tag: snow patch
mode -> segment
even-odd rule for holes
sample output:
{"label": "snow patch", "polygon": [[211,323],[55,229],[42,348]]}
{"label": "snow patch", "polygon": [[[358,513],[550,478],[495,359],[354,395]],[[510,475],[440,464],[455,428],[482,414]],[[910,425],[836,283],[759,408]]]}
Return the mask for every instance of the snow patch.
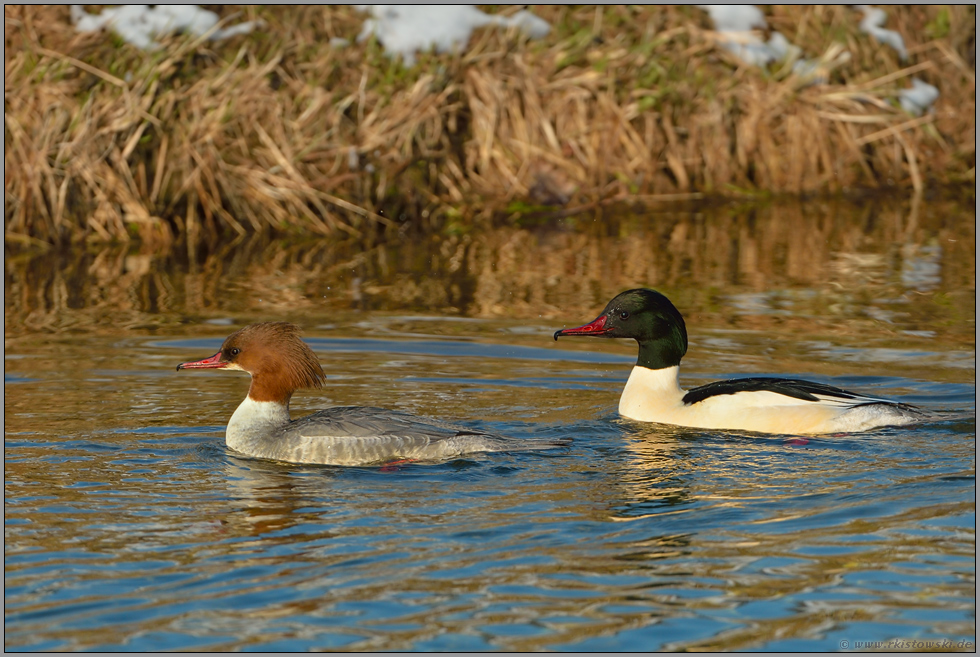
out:
{"label": "snow patch", "polygon": [[768,25],[762,12],[757,7],[749,5],[697,5],[709,14],[716,29],[723,37],[722,46],[744,62],[751,65],[763,67],[772,62],[790,59],[794,61],[800,57],[801,50],[792,44],[779,32],[773,32],[767,42],[763,42],[753,29],[766,29]]}
{"label": "snow patch", "polygon": [[489,25],[518,28],[532,38],[542,38],[550,32],[550,24],[524,9],[509,17],[489,15],[470,5],[421,6],[395,5],[359,5],[359,9],[370,13],[373,17],[366,20],[356,41],[362,42],[374,34],[389,56],[401,55],[406,66],[414,65],[416,52],[434,48],[439,54],[465,48],[474,29]]}
{"label": "snow patch", "polygon": [[[89,14],[79,5],[72,5],[70,9],[72,22],[79,32],[90,32],[110,28],[128,43],[147,51],[157,50],[162,46],[155,41],[154,37],[177,31],[181,31],[200,37],[212,30],[219,21],[218,15],[194,5],[124,5],[104,9],[101,14]],[[210,40],[218,40],[241,34],[246,34],[262,24],[260,20],[215,30],[210,36]]]}
{"label": "snow patch", "polygon": [[864,17],[860,23],[860,29],[880,43],[891,46],[898,54],[901,60],[906,61],[908,54],[902,36],[897,32],[882,27],[887,19],[887,14],[884,10],[864,5],[855,5],[854,8],[864,12]]}
{"label": "snow patch", "polygon": [[748,32],[755,28],[766,29],[767,23],[761,10],[754,6],[748,5],[697,5],[708,13],[715,25],[716,30],[724,32]]}
{"label": "snow patch", "polygon": [[802,49],[793,44],[778,31],[772,32],[767,42],[763,42],[754,29],[766,30],[768,26],[763,13],[757,7],[749,5],[697,5],[709,14],[717,32],[722,35],[721,46],[749,65],[764,67],[774,62],[785,62],[792,65],[793,73],[803,80],[804,85],[818,84],[827,82],[826,72],[818,59],[801,59]]}
{"label": "snow patch", "polygon": [[939,90],[934,86],[916,78],[912,78],[912,88],[900,90],[898,96],[901,107],[908,113],[918,116],[929,110],[940,94]]}

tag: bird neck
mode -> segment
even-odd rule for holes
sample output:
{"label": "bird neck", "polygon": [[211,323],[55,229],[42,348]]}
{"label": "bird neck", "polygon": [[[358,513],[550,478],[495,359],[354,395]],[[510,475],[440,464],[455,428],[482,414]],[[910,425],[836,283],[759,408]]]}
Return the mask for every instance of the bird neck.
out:
{"label": "bird neck", "polygon": [[637,340],[639,347],[638,353],[637,366],[653,370],[657,370],[672,367],[678,367],[686,350],[686,341],[676,332],[672,332],[666,336],[660,338],[648,340]]}
{"label": "bird neck", "polygon": [[288,402],[274,401],[256,401],[249,394],[236,410],[229,421],[226,431],[226,444],[230,447],[244,453],[254,453],[249,447],[273,436],[290,421]]}

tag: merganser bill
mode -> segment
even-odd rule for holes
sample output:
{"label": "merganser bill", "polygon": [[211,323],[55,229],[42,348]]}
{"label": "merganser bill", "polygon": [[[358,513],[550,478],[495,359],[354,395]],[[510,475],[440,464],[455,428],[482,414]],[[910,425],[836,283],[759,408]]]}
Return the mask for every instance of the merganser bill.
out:
{"label": "merganser bill", "polygon": [[246,326],[225,339],[219,352],[209,358],[179,364],[176,369],[220,369],[246,371],[252,376],[248,395],[231,417],[226,430],[226,445],[232,449],[248,456],[297,463],[354,466],[404,461],[441,461],[472,453],[538,450],[564,445],[567,441],[539,439],[520,440],[479,431],[401,412],[372,407],[333,407],[296,420],[290,420],[289,401],[295,390],[303,388],[320,388],[325,377],[317,356],[299,336],[299,327],[285,322],[267,322]]}
{"label": "merganser bill", "polygon": [[639,346],[638,358],[620,399],[619,414],[630,419],[696,428],[742,430],[766,433],[813,434],[861,431],[881,426],[908,424],[923,421],[929,415],[914,406],[851,392],[828,385],[796,379],[754,377],[715,382],[686,391],[679,385],[679,366],[688,346],[685,322],[679,311],[664,295],[650,289],[632,289],[617,295],[594,321],[579,327],[555,331],[554,338],[577,335],[635,339]]}

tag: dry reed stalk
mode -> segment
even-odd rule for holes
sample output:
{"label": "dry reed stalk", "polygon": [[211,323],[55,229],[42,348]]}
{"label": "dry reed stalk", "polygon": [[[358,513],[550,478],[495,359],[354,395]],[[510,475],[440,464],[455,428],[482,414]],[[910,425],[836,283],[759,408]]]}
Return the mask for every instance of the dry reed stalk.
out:
{"label": "dry reed stalk", "polygon": [[[893,7],[890,12],[916,60],[907,64],[857,30],[858,14],[844,7],[771,7],[767,19],[819,62],[830,83],[808,87],[784,66],[768,72],[742,65],[721,49],[704,13],[691,7],[540,7],[538,12],[556,26],[545,41],[530,43],[514,31],[479,30],[464,55],[422,55],[418,67],[407,71],[381,54],[377,44],[332,48],[328,38],[355,34],[364,16],[347,7],[248,8],[267,22],[266,34],[212,45],[202,39],[168,38],[162,51],[150,56],[99,35],[75,35],[64,7],[7,6],[5,13],[6,234],[54,243],[78,239],[167,242],[180,233],[214,241],[224,232],[309,231],[319,234],[374,232],[412,221],[462,216],[469,221],[530,202],[599,209],[614,199],[751,189],[796,193],[908,184],[918,190],[929,184],[973,180],[975,168],[975,89],[968,8]],[[940,85],[941,95],[931,119],[911,119],[894,105],[894,95],[913,74]],[[948,36],[915,42],[945,11],[950,16]]]}

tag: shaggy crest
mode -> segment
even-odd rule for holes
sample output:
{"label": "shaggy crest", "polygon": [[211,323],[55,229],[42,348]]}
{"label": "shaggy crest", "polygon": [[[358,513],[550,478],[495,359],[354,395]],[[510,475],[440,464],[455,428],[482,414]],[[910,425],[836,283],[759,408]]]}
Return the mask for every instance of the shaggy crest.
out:
{"label": "shaggy crest", "polygon": [[249,395],[254,401],[272,401],[287,402],[295,390],[303,388],[320,388],[325,375],[316,356],[310,348],[299,336],[299,326],[286,322],[267,322],[249,325],[230,335],[221,346],[222,359],[230,362],[253,375]]}

